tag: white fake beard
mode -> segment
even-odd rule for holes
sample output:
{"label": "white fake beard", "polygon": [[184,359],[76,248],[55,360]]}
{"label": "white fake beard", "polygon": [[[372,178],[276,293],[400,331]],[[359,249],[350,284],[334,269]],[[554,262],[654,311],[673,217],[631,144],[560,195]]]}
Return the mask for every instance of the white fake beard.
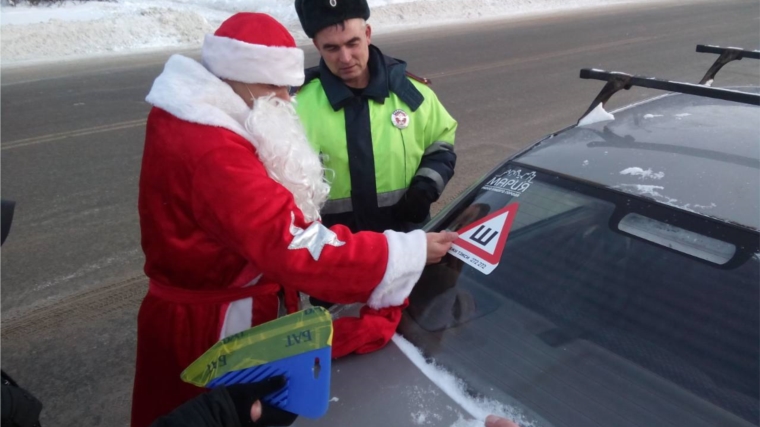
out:
{"label": "white fake beard", "polygon": [[307,223],[320,220],[319,210],[327,200],[330,188],[324,177],[324,169],[317,154],[309,144],[292,102],[269,96],[255,99],[253,108],[244,122],[244,127],[254,138],[253,144],[270,177],[282,185],[293,194],[296,205],[302,212]]}

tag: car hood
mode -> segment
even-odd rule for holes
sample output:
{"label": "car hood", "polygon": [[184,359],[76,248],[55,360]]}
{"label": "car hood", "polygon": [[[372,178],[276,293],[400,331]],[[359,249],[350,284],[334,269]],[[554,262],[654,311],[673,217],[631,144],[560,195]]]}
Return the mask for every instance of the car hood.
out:
{"label": "car hood", "polygon": [[325,416],[316,420],[299,417],[294,426],[311,427],[361,426],[365,427],[440,426],[452,426],[459,420],[465,418],[466,411],[440,389],[393,343],[389,343],[386,347],[379,351],[365,355],[353,355],[334,361],[332,367],[330,408]]}

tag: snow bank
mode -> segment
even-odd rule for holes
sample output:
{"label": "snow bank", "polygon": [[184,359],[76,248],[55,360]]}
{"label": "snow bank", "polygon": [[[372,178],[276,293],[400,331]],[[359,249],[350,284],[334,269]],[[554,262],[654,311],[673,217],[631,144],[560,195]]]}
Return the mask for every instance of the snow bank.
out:
{"label": "snow bank", "polygon": [[[16,7],[2,6],[0,16],[0,56],[3,66],[31,62],[45,62],[89,56],[128,53],[144,50],[199,48],[205,33],[211,32],[226,18],[237,11],[251,11],[269,13],[288,27],[300,43],[307,43],[307,38],[301,29],[291,0],[119,0],[115,2],[95,2],[83,3],[68,1],[61,5],[34,7],[22,4]],[[376,34],[406,29],[485,19],[618,4],[663,1],[657,0],[368,0],[373,12],[370,20]]]}
{"label": "snow bank", "polygon": [[127,53],[143,49],[163,49],[167,47],[191,47],[199,45],[203,34],[214,30],[207,20],[197,13],[153,7],[148,7],[135,14],[116,13],[85,21],[53,19],[43,23],[36,22],[24,25],[3,25],[0,37],[2,41],[2,48],[0,56],[4,65],[23,61],[54,60],[70,57],[92,56],[113,53]]}

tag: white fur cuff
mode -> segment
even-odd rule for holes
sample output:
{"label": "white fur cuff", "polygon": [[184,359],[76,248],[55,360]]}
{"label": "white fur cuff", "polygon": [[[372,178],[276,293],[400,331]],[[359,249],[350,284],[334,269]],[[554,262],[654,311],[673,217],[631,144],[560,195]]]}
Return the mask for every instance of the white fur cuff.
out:
{"label": "white fur cuff", "polygon": [[202,63],[215,75],[220,78],[252,84],[258,83],[282,86],[301,86],[304,81],[304,54],[300,48],[276,47],[250,44],[229,38],[206,34],[202,49]]}
{"label": "white fur cuff", "polygon": [[375,289],[369,299],[368,304],[371,308],[376,309],[401,305],[411,292],[418,280],[426,264],[427,252],[427,244],[425,232],[421,230],[417,230],[407,233],[384,231],[388,244],[388,262],[385,274],[381,282]]}

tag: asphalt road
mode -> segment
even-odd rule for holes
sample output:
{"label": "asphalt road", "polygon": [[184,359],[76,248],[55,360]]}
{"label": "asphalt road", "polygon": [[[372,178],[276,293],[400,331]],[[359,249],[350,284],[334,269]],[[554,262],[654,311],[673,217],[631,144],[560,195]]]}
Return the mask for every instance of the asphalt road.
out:
{"label": "asphalt road", "polygon": [[[2,248],[2,330],[3,366],[47,402],[43,425],[126,425],[134,357],[135,309],[145,291],[136,202],[145,120],[149,107],[143,100],[168,55],[154,54],[41,67],[2,70],[1,116],[2,197],[18,201],[11,235]],[[579,68],[593,67],[697,83],[716,56],[694,53],[696,43],[757,48],[760,40],[760,4],[755,0],[724,0],[720,2],[678,2],[506,20],[378,36],[373,41],[388,54],[408,60],[411,72],[431,78],[435,92],[460,124],[457,136],[458,170],[442,199],[444,204],[505,157],[543,135],[576,122],[603,84],[578,79]],[[759,63],[745,60],[727,66],[718,76],[716,86],[760,84]],[[652,96],[655,91],[636,89],[613,97],[612,108]],[[307,49],[307,63],[316,64],[314,49]]]}

